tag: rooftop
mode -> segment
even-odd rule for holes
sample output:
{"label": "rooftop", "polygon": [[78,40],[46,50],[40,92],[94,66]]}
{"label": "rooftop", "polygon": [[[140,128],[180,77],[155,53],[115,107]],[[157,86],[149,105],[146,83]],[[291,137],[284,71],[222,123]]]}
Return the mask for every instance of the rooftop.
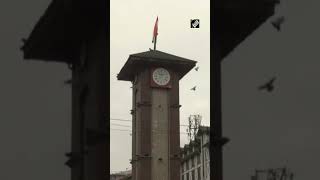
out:
{"label": "rooftop", "polygon": [[132,81],[134,76],[137,72],[140,72],[142,68],[153,66],[164,66],[172,69],[179,73],[179,79],[180,79],[195,66],[196,62],[196,61],[180,57],[160,51],[156,50],[151,50],[149,51],[143,52],[130,55],[127,61],[120,71],[118,75],[118,80]]}
{"label": "rooftop", "polygon": [[25,60],[26,59],[35,59],[47,61],[67,62],[72,62],[78,54],[81,42],[87,36],[93,33],[98,28],[106,28],[107,17],[106,12],[107,8],[105,0],[91,0],[89,4],[86,0],[79,0],[75,1],[71,0],[53,0],[43,15],[39,20],[21,49],[23,50]]}
{"label": "rooftop", "polygon": [[194,147],[198,147],[200,144],[200,139],[199,137],[204,134],[209,135],[210,135],[210,127],[208,126],[199,126],[199,128],[196,134],[196,136],[195,140],[190,141],[189,144],[185,144],[183,148],[180,149],[183,151],[183,152],[189,150],[187,149],[192,149]]}

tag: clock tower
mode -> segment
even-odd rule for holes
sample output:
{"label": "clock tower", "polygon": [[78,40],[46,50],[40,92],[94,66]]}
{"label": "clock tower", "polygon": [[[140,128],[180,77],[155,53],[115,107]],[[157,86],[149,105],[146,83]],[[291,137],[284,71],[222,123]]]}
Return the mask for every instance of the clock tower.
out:
{"label": "clock tower", "polygon": [[132,108],[131,112],[132,116],[132,160],[131,158],[133,180],[180,180],[180,136],[179,113],[180,104],[179,103],[179,80],[191,70],[195,66],[196,61],[191,60],[169,54],[156,50],[149,51],[130,55],[127,61],[117,76],[118,80],[132,81]]}

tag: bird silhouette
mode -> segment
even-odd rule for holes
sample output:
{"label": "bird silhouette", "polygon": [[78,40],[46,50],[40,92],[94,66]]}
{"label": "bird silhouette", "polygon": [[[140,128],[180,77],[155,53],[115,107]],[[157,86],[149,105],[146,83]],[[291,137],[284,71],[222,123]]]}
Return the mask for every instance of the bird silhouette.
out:
{"label": "bird silhouette", "polygon": [[274,87],[274,85],[273,84],[276,79],[276,77],[273,77],[273,78],[263,85],[259,86],[258,89],[261,90],[267,90],[269,92],[273,91]]}
{"label": "bird silhouette", "polygon": [[72,84],[72,79],[67,79],[69,80],[65,80],[64,83],[64,84],[69,85],[67,84]]}
{"label": "bird silhouette", "polygon": [[199,67],[196,67],[195,70],[198,71]]}
{"label": "bird silhouette", "polygon": [[274,26],[275,29],[276,27],[277,31],[281,31],[281,25],[283,24],[285,20],[284,16],[281,16],[277,18],[270,23]]}
{"label": "bird silhouette", "polygon": [[191,90],[195,91],[196,90],[196,86],[194,86],[194,87],[189,90]]}
{"label": "bird silhouette", "polygon": [[23,38],[21,39],[23,43],[26,43],[27,41],[27,39]]}

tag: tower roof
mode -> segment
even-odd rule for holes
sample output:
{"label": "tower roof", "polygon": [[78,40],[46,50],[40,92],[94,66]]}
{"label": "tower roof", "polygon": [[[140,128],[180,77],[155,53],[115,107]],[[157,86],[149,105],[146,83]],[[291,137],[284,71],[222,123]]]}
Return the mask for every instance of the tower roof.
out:
{"label": "tower roof", "polygon": [[95,33],[97,29],[106,28],[107,15],[106,14],[107,8],[105,0],[93,0],[89,3],[84,0],[79,0],[75,1],[71,0],[53,0],[43,15],[36,24],[34,28],[22,47],[25,59],[35,59],[47,61],[70,62],[75,59],[79,59],[77,57],[81,42],[85,38]]}
{"label": "tower roof", "polygon": [[117,75],[118,80],[132,81],[135,74],[143,69],[147,67],[157,66],[161,66],[170,68],[174,70],[178,73],[180,79],[194,67],[196,63],[196,61],[187,59],[163,52],[156,50],[153,50],[144,52],[141,53],[131,54],[128,59],[127,61],[120,71],[121,72]]}
{"label": "tower roof", "polygon": [[214,0],[213,19],[213,39],[214,43],[213,44],[214,49],[213,57],[215,60],[220,61],[225,57],[254,31],[271,16],[274,14],[274,10],[275,4],[279,3],[279,0]]}

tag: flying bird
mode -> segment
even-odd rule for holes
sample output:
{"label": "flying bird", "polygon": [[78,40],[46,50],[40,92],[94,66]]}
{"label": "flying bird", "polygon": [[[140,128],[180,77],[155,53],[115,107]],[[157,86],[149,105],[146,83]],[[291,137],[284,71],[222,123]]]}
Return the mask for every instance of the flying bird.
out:
{"label": "flying bird", "polygon": [[194,86],[194,87],[189,90],[191,90],[195,91],[196,90],[196,86]]}
{"label": "flying bird", "polygon": [[198,71],[199,67],[199,66],[194,69],[197,71]]}
{"label": "flying bird", "polygon": [[284,16],[281,16],[277,18],[270,23],[274,26],[275,29],[276,27],[277,31],[280,31],[281,30],[281,26],[284,22],[285,20]]}
{"label": "flying bird", "polygon": [[23,50],[25,45],[27,41],[25,38],[20,39],[22,40],[23,44],[20,48],[22,50]]}
{"label": "flying bird", "polygon": [[70,80],[65,80],[64,83],[66,85],[68,85],[72,83],[72,79],[68,79]]}
{"label": "flying bird", "polygon": [[269,92],[273,91],[274,87],[274,85],[273,84],[276,79],[276,77],[273,77],[273,78],[263,85],[259,86],[258,89],[261,90],[267,90]]}
{"label": "flying bird", "polygon": [[21,39],[23,43],[26,43],[27,41],[27,39],[23,38]]}

